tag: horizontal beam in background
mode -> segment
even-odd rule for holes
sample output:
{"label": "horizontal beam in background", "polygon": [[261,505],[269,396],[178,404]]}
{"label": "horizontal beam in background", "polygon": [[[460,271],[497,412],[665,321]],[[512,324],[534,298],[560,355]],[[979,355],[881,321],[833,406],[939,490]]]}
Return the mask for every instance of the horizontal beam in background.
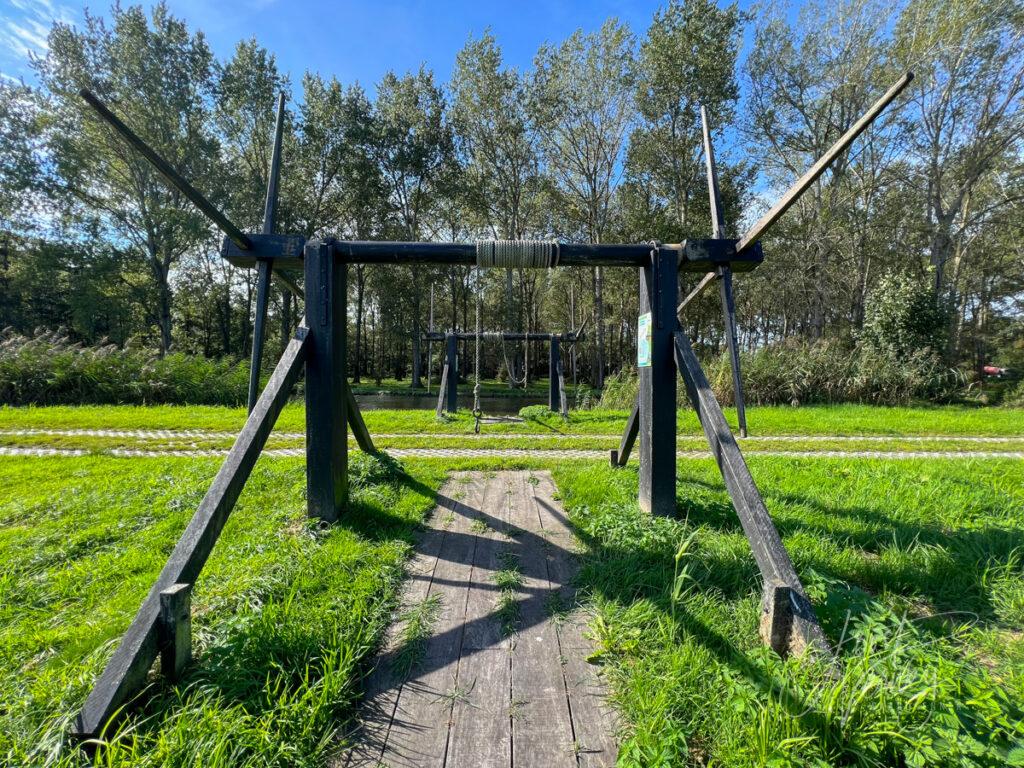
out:
{"label": "horizontal beam in background", "polygon": [[[479,334],[482,339],[494,340],[550,342],[554,338],[562,342],[571,343],[586,338],[583,334],[564,333],[516,332],[484,331]],[[473,332],[426,332],[422,334],[422,339],[428,341],[443,341],[448,336],[454,336],[460,340],[473,340],[477,335]]]}

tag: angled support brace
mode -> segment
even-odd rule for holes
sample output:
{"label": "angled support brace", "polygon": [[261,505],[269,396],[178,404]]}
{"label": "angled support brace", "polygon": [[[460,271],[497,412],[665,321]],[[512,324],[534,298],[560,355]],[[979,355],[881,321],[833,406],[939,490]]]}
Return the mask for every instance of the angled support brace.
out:
{"label": "angled support brace", "polygon": [[762,612],[760,626],[761,638],[780,655],[800,654],[809,649],[831,656],[831,648],[818,623],[814,611],[723,414],[685,333],[675,333],[675,353],[677,365],[708,442],[763,578]]}
{"label": "angled support brace", "polygon": [[147,673],[164,644],[161,614],[162,594],[179,584],[194,584],[211,552],[303,367],[307,353],[307,330],[304,320],[290,342],[263,392],[193,517],[114,653],[89,695],[75,722],[74,735],[80,739],[97,738],[114,715],[140,693],[146,684]]}
{"label": "angled support brace", "polygon": [[360,410],[350,387],[346,380],[344,386],[347,405],[347,414],[350,427],[358,445],[364,453],[375,454],[377,452]]}
{"label": "angled support brace", "polygon": [[610,453],[610,462],[612,467],[621,467],[627,464],[638,434],[640,421],[639,416],[639,402],[637,401],[634,405],[628,420],[618,449],[612,449]]}
{"label": "angled support brace", "polygon": [[269,292],[273,267],[271,260],[258,260],[256,311],[254,319],[248,397],[248,410],[251,414],[258,398],[260,374],[265,335],[266,318],[269,300]]}
{"label": "angled support brace", "polygon": [[439,419],[442,415],[446,398],[448,377],[449,375],[449,364],[446,356],[439,385],[438,396],[435,413]]}

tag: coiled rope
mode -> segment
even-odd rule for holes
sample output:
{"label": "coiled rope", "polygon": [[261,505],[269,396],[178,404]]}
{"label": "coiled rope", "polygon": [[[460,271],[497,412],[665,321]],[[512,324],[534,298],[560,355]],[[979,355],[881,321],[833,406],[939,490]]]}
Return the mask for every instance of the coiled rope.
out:
{"label": "coiled rope", "polygon": [[482,240],[476,242],[476,262],[478,267],[489,268],[497,267],[550,268],[558,266],[559,254],[558,243],[553,241],[531,240]]}

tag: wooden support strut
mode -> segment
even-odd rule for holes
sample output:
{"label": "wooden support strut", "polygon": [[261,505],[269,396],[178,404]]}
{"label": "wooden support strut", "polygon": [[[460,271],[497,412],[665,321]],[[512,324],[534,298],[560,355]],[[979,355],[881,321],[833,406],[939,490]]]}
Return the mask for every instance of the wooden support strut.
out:
{"label": "wooden support strut", "polygon": [[621,467],[626,465],[631,454],[634,444],[639,432],[639,397],[633,407],[621,439],[619,448],[610,450],[610,462],[612,467]]}
{"label": "wooden support strut", "polygon": [[456,413],[458,409],[458,381],[459,373],[457,343],[458,339],[455,334],[449,334],[445,336],[446,344],[445,371],[445,382],[442,388],[445,398],[445,409],[447,413]]}
{"label": "wooden support strut", "polygon": [[679,325],[676,316],[677,294],[677,255],[675,250],[655,247],[651,252],[649,265],[639,270],[640,313],[650,312],[651,318],[651,336],[650,365],[639,368],[639,427],[640,449],[639,500],[642,509],[653,514],[671,516],[675,514],[676,462],[676,377],[673,359],[673,335]]}
{"label": "wooden support strut", "polygon": [[347,498],[347,428],[348,420],[346,368],[346,266],[335,258],[333,241],[326,240],[306,243],[305,255],[306,314],[310,338],[310,351],[306,366],[305,391],[306,417],[307,503],[309,516],[332,522],[337,519]]}
{"label": "wooden support strut", "polygon": [[831,657],[832,651],[817,621],[813,609],[719,405],[684,332],[680,331],[675,334],[675,354],[677,367],[685,383],[689,398],[695,410],[763,578],[762,614],[760,624],[762,639],[781,655],[800,654],[809,648]]}
{"label": "wooden support strut", "polygon": [[180,538],[158,578],[93,688],[75,722],[73,734],[82,739],[99,737],[110,719],[145,687],[148,671],[159,652],[160,642],[158,625],[161,608],[161,594],[177,584],[193,584],[198,577],[265,444],[275,422],[289,395],[306,359],[308,338],[304,320],[286,348],[267,385],[185,531]]}

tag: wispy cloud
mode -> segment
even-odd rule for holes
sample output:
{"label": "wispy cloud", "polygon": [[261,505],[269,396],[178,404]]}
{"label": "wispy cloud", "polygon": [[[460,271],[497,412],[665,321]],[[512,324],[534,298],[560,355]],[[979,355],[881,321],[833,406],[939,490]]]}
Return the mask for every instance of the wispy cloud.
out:
{"label": "wispy cloud", "polygon": [[0,19],[0,68],[10,73],[24,74],[28,72],[31,55],[45,55],[48,49],[48,36],[50,28],[55,21],[70,23],[75,22],[75,13],[72,8],[54,0],[9,0],[11,10]]}

